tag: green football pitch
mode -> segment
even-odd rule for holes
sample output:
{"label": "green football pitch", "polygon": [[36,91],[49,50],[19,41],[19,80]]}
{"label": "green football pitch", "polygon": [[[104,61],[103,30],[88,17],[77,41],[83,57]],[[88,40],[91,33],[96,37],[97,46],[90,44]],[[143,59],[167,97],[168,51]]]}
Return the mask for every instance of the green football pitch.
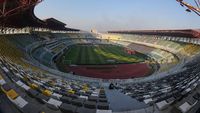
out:
{"label": "green football pitch", "polygon": [[65,51],[65,52],[61,58],[59,63],[66,65],[74,65],[72,64],[81,65],[94,65],[113,64],[132,63],[136,63],[145,61],[146,57],[146,56],[140,53],[136,52],[136,54],[132,55],[128,54],[124,49],[124,47],[113,45],[74,45],[70,47],[69,47],[67,51]]}

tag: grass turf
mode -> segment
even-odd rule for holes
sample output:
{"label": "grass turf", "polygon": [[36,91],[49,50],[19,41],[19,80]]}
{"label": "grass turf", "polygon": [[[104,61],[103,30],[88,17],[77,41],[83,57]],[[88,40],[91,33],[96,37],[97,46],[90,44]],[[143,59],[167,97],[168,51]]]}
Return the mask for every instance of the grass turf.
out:
{"label": "grass turf", "polygon": [[[128,54],[124,49],[124,47],[122,47],[114,45],[73,45],[75,46],[71,46],[63,55],[60,59],[59,64],[66,65],[74,64],[79,65],[96,65],[115,64],[130,63],[134,63],[143,62],[146,58],[146,56],[140,53],[136,52],[136,54],[132,55]],[[109,60],[113,60],[115,62],[109,62]]]}

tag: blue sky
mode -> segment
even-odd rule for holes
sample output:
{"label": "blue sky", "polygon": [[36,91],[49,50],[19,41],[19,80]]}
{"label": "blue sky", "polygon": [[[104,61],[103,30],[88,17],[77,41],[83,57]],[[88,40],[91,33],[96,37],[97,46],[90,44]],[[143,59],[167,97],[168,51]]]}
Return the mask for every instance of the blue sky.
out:
{"label": "blue sky", "polygon": [[84,30],[97,29],[98,31],[117,30],[124,30],[147,29],[177,29],[196,28],[200,28],[200,17],[193,13],[189,13],[185,12],[185,9],[180,6],[175,0],[45,0],[37,6],[36,5],[35,13],[41,20],[46,18],[53,17],[61,21],[67,23],[68,27],[77,28]]}

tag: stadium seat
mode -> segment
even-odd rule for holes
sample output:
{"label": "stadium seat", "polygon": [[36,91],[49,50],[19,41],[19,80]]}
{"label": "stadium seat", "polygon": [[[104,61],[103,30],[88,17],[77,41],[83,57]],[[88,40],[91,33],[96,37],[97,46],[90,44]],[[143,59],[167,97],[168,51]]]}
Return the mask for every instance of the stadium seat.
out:
{"label": "stadium seat", "polygon": [[66,103],[70,104],[72,100],[72,98],[64,96],[59,99],[64,103]]}
{"label": "stadium seat", "polygon": [[75,113],[75,112],[77,108],[76,106],[68,104],[62,103],[60,107],[60,110],[64,113]]}
{"label": "stadium seat", "polygon": [[34,98],[36,98],[36,97],[39,93],[36,91],[32,89],[30,89],[26,91],[28,95],[29,95]]}
{"label": "stadium seat", "polygon": [[92,109],[96,109],[97,104],[95,103],[97,102],[91,101],[87,101],[84,103],[84,107]]}
{"label": "stadium seat", "polygon": [[43,90],[42,93],[47,96],[51,96],[52,94],[52,92],[48,90]]}
{"label": "stadium seat", "polygon": [[77,108],[76,113],[96,113],[96,109],[92,109],[81,107],[79,108]]}
{"label": "stadium seat", "polygon": [[98,101],[97,106],[98,109],[109,110],[109,104],[104,102],[99,102]]}
{"label": "stadium seat", "polygon": [[6,82],[0,74],[0,85],[2,85],[6,84]]}
{"label": "stadium seat", "polygon": [[40,103],[45,104],[50,98],[42,94],[40,94],[36,96],[36,98]]}
{"label": "stadium seat", "polygon": [[[70,49],[70,46],[76,44],[96,44],[94,45],[103,44],[109,47],[116,44],[128,48],[136,48],[142,52],[149,55],[153,60],[149,60],[147,63],[158,65],[155,74],[157,76],[150,76],[138,79],[116,80],[118,84],[115,87],[115,91],[128,98],[132,101],[137,102],[146,107],[145,110],[142,108],[135,111],[129,111],[132,112],[139,112],[140,110],[144,112],[149,109],[155,104],[157,108],[155,112],[167,112],[169,111],[186,113],[192,109],[199,105],[199,89],[200,79],[199,75],[200,65],[198,58],[193,57],[200,53],[200,50],[198,45],[173,41],[161,40],[155,38],[171,38],[173,37],[141,35],[123,35],[119,34],[115,36],[111,36],[110,39],[96,39],[96,37],[89,33],[58,33],[44,32],[42,33],[38,32],[36,38],[30,34],[22,34],[3,36],[0,40],[0,64],[1,69],[0,80],[0,85],[1,89],[11,103],[22,113],[56,112],[71,113],[112,113],[113,105],[111,108],[112,95],[107,95],[107,84],[108,81],[94,78],[86,78],[68,73],[64,73],[52,66],[55,63],[56,55],[60,55],[66,49]],[[175,73],[161,73],[177,66],[179,70]],[[48,36],[56,37],[55,39],[48,38],[48,40],[44,40],[41,36]],[[103,85],[106,89],[102,88]]]}
{"label": "stadium seat", "polygon": [[7,97],[13,100],[15,100],[18,96],[19,95],[15,92],[16,91],[12,89],[7,92],[6,91],[6,95],[9,96]]}
{"label": "stadium seat", "polygon": [[73,105],[80,106],[80,107],[83,106],[83,105],[85,101],[85,99],[79,98],[77,99],[73,99],[71,102]]}
{"label": "stadium seat", "polygon": [[99,98],[96,96],[89,96],[88,100],[90,101],[94,101],[97,102]]}
{"label": "stadium seat", "polygon": [[61,106],[62,102],[58,100],[51,98],[47,101],[47,104],[55,107],[58,108]]}

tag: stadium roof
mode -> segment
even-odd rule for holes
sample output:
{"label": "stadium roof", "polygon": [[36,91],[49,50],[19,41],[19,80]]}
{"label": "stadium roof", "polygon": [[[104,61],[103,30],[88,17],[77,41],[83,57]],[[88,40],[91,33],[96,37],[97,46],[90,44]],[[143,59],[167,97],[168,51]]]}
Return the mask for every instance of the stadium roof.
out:
{"label": "stadium roof", "polygon": [[0,0],[0,26],[7,27],[19,28],[28,27],[35,27],[48,28],[54,30],[63,30],[78,31],[80,31],[76,29],[66,28],[66,24],[59,21],[53,18],[46,19],[45,21],[41,20],[35,16],[34,11],[35,6],[43,0]]}
{"label": "stadium roof", "polygon": [[60,21],[55,19],[56,18],[50,18],[43,20],[46,22],[56,23],[62,25],[64,25],[65,27],[66,24]]}
{"label": "stadium roof", "polygon": [[178,30],[135,30],[119,31],[109,31],[109,33],[114,33],[129,34],[140,34],[153,35],[157,35],[170,36],[185,37],[196,38],[200,38],[200,30],[198,29],[187,29],[181,30],[182,29]]}

